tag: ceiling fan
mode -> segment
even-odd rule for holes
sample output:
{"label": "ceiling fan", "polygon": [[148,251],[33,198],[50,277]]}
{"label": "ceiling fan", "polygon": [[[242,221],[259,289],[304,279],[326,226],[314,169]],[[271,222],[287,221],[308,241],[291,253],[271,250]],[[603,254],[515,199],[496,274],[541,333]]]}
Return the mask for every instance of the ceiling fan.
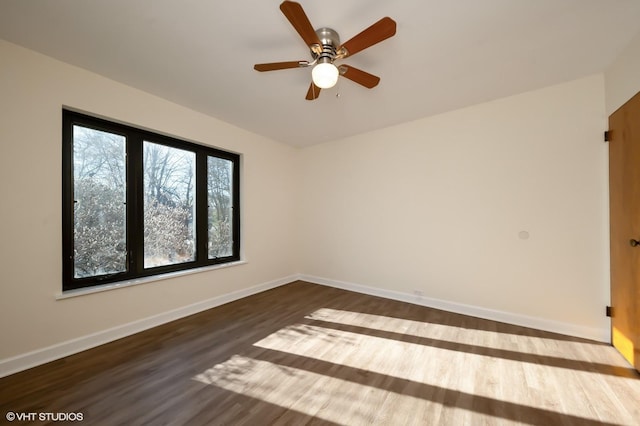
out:
{"label": "ceiling fan", "polygon": [[254,65],[254,69],[260,72],[294,68],[303,68],[312,66],[312,81],[306,96],[306,100],[314,100],[319,96],[321,89],[333,87],[336,83],[340,75],[370,89],[376,86],[381,81],[379,77],[345,64],[335,65],[336,60],[347,58],[396,34],[396,22],[388,17],[384,17],[341,45],[338,33],[333,29],[324,27],[314,30],[301,5],[293,1],[285,1],[279,6],[282,12],[310,49],[312,61],[294,61],[258,64]]}

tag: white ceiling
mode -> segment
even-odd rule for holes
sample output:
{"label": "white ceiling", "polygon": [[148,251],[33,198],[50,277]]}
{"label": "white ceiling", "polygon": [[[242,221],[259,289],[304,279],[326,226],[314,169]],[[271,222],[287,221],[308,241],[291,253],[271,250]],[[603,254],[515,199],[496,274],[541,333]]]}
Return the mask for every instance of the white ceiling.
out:
{"label": "white ceiling", "polygon": [[253,63],[311,60],[307,47],[279,10],[280,0],[13,0],[0,0],[0,38],[26,47],[143,90],[269,138],[296,146],[305,146],[353,135],[603,71],[640,29],[640,0],[398,0],[299,0],[314,27],[332,27],[344,42],[382,17],[390,16],[398,23],[396,36],[342,61],[381,77],[380,85],[370,91],[342,77],[335,88],[322,91],[319,100],[304,100],[310,81],[311,68],[293,69],[259,73],[253,70]]}

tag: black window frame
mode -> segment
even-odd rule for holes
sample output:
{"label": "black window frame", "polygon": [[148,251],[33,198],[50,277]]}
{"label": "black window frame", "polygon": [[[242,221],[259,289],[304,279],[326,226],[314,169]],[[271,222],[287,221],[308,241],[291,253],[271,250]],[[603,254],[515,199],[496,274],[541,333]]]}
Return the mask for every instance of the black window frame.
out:
{"label": "black window frame", "polygon": [[[240,255],[240,155],[215,148],[104,119],[67,109],[62,109],[62,270],[63,292],[182,271],[239,261]],[[79,278],[74,277],[74,181],[73,158],[73,129],[74,125],[126,136],[126,225],[127,271],[119,273]],[[144,268],[143,177],[143,145],[145,141],[194,152],[196,156],[195,209],[196,213],[195,228],[196,249],[194,261],[148,268]],[[208,220],[207,165],[208,157],[216,157],[231,161],[233,165],[232,178],[232,226],[233,242],[231,255],[212,259],[208,258]]]}

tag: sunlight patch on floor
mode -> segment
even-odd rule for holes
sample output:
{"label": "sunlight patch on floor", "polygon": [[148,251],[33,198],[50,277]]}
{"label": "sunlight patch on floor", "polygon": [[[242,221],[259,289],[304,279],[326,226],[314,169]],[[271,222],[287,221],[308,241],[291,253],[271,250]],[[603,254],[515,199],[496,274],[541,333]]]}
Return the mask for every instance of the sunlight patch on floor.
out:
{"label": "sunlight patch on floor", "polygon": [[[591,407],[584,383],[591,383],[602,392],[613,393],[624,379],[609,372],[598,374],[593,371],[594,366],[544,353],[548,347],[561,348],[563,340],[533,341],[528,336],[480,330],[322,308],[306,316],[301,322],[280,328],[224,361],[193,377],[197,381],[330,422],[340,423],[347,417],[351,424],[436,424],[440,420],[451,423],[482,421],[491,425],[506,420],[521,420],[517,413],[564,422],[604,422],[620,419],[620,412],[627,412],[623,400],[613,400],[605,407]],[[507,349],[490,348],[489,344],[501,339],[516,343]],[[561,355],[571,356],[572,351],[566,350]],[[605,370],[609,367],[604,363],[597,368]]]}
{"label": "sunlight patch on floor", "polygon": [[[504,334],[497,331],[486,330],[448,325],[435,322],[426,322],[394,317],[328,308],[321,308],[306,316],[305,319],[329,322],[351,326],[361,327],[431,339],[439,339],[457,343],[479,345],[489,348],[508,350],[524,350],[528,352],[530,348],[537,348],[544,347],[545,351],[537,354],[567,358],[567,353],[580,353],[580,351],[567,349],[576,349],[593,347],[601,348],[601,344],[597,343],[581,342],[511,334],[505,339]],[[581,360],[579,357],[569,359]],[[607,359],[601,361],[607,364]],[[618,367],[625,365],[617,363]]]}
{"label": "sunlight patch on floor", "polygon": [[[308,371],[242,356],[236,355],[227,361],[217,365],[194,377],[194,380],[265,401],[272,404],[304,413],[325,420],[338,423],[347,418],[365,424],[375,421],[377,416],[382,414],[389,392],[378,388],[355,383]],[[421,402],[418,398],[404,395],[398,395],[393,407],[405,406],[409,408]]]}
{"label": "sunlight patch on floor", "polygon": [[[432,376],[448,378],[445,369],[457,364],[472,368],[474,355],[451,351],[449,359],[451,364],[444,366],[431,362],[442,358],[436,353],[442,349],[389,339],[307,325],[294,325],[278,331],[255,343],[254,346],[288,353],[399,378],[437,385],[433,381]],[[455,390],[470,392],[474,391],[473,381],[462,378]],[[498,396],[490,392],[485,396]],[[473,374],[467,374],[462,377],[473,377]],[[438,370],[438,374],[431,373]],[[457,370],[459,374],[463,370]]]}
{"label": "sunlight patch on floor", "polygon": [[[536,400],[543,401],[537,408],[545,410],[565,412],[572,415],[596,419],[598,415],[593,408],[583,404],[577,392],[575,400],[567,407],[560,407],[554,395],[566,386],[578,386],[580,377],[593,373],[530,363],[525,365],[518,361],[441,348],[413,343],[304,324],[296,324],[282,329],[255,343],[255,347],[281,352],[392,377],[430,386],[435,386],[506,402],[528,406],[534,395]],[[505,371],[513,371],[512,375],[519,375],[518,381],[523,385],[516,388],[507,388],[500,380]],[[443,358],[449,361],[445,364],[441,363]],[[619,378],[611,376],[610,382]],[[550,375],[551,369],[556,370]]]}

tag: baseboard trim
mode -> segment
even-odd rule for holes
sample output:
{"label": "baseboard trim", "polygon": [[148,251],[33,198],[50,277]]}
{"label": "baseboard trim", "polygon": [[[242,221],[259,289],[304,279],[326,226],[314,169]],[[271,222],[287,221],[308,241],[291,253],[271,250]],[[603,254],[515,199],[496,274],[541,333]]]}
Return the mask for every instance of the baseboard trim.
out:
{"label": "baseboard trim", "polygon": [[308,282],[365,294],[433,308],[470,316],[546,331],[603,342],[610,343],[610,331],[605,329],[586,327],[573,324],[496,310],[426,297],[418,297],[411,294],[373,287],[302,274],[299,279]]}
{"label": "baseboard trim", "polygon": [[283,278],[267,282],[212,298],[136,321],[50,346],[6,359],[0,361],[0,378],[95,347],[172,321],[210,309],[236,300],[256,294],[290,283],[299,279],[299,275],[292,275]]}

